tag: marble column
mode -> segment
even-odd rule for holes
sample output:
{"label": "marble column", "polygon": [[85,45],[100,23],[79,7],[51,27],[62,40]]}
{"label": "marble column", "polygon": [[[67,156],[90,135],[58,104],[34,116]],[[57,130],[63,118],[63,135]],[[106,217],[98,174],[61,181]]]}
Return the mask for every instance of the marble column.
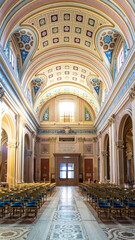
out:
{"label": "marble column", "polygon": [[118,158],[117,164],[117,168],[116,166],[117,171],[116,174],[117,178],[116,183],[119,185],[124,183],[124,163],[123,154],[124,144],[122,140],[118,140],[120,141],[116,142],[117,152],[117,160]]}
{"label": "marble column", "polygon": [[49,137],[50,143],[50,160],[49,164],[50,166],[49,177],[49,181],[51,181],[51,173],[55,173],[55,159],[54,155],[55,151],[55,147],[56,137],[51,137],[50,139]]}
{"label": "marble column", "polygon": [[16,143],[15,139],[13,139],[9,142],[8,143],[8,147],[7,145],[8,152],[7,167],[7,180],[9,184],[9,186],[14,186],[16,177],[15,175],[16,173],[15,167],[16,169],[16,161],[15,157],[16,147]]}
{"label": "marble column", "polygon": [[79,162],[79,173],[83,173],[83,181],[85,181],[84,177],[85,177],[84,161],[84,138],[83,137],[79,137],[78,139],[79,145],[79,151],[81,154]]}
{"label": "marble column", "polygon": [[132,119],[133,133],[133,153],[134,167],[134,188],[135,186],[135,84],[134,84],[130,91],[129,96],[130,94],[130,98],[132,102]]}
{"label": "marble column", "polygon": [[94,161],[93,166],[94,164],[94,168],[93,171],[94,169],[94,174],[93,179],[95,179],[93,180],[98,179],[98,163],[97,150],[97,137],[95,137],[93,138],[94,146]]}
{"label": "marble column", "polygon": [[1,127],[2,121],[2,107],[3,103],[2,105],[4,94],[5,93],[3,88],[4,87],[0,86],[0,182],[1,180],[1,176],[2,162],[2,152],[1,139],[1,135],[2,131]]}
{"label": "marble column", "polygon": [[18,182],[20,183],[24,182],[24,129],[26,121],[25,120],[21,115],[18,115],[19,126],[18,127],[18,132],[19,136],[18,137],[19,141],[18,152]]}
{"label": "marble column", "polygon": [[111,162],[110,167],[110,182],[114,184],[116,183],[116,172],[115,174],[116,170],[116,152],[115,137],[115,117],[113,114],[109,119],[110,135],[109,134],[110,150],[110,164]]}
{"label": "marble column", "polygon": [[28,171],[27,180],[26,182],[31,182],[29,183],[33,182],[32,175],[32,152],[29,148],[29,150],[27,150],[26,157],[27,161],[26,159],[27,163],[27,166],[28,170],[27,173]]}
{"label": "marble column", "polygon": [[40,176],[41,172],[40,170],[41,170],[40,153],[41,151],[40,142],[41,142],[39,137],[36,138],[37,144],[37,161],[36,165],[37,163],[36,168],[36,178],[37,182],[40,182],[41,180],[41,174]]}
{"label": "marble column", "polygon": [[17,129],[19,137],[18,135],[18,143],[19,143],[18,147],[18,151],[17,164],[18,162],[17,167],[17,182],[20,183],[24,181],[24,169],[23,171],[24,167],[23,169],[24,149],[24,141],[23,137],[24,139],[23,129],[25,125],[25,121],[21,115],[19,115],[17,116],[18,120],[18,129]]}
{"label": "marble column", "polygon": [[102,143],[103,145],[102,135],[100,131],[99,136],[99,145],[100,159],[100,183],[104,182],[104,166],[103,155],[102,154],[103,148]]}
{"label": "marble column", "polygon": [[103,178],[103,182],[105,182],[106,184],[107,180],[107,151],[102,151],[101,154],[102,154],[103,162],[103,173],[104,177]]}
{"label": "marble column", "polygon": [[32,148],[31,161],[31,165],[30,178],[30,182],[34,182],[34,157],[35,143],[36,134],[34,131],[32,134],[32,146],[31,150]]}
{"label": "marble column", "polygon": [[108,121],[109,129],[109,147],[110,161],[110,183],[113,183],[113,162],[112,147],[112,121],[111,117]]}

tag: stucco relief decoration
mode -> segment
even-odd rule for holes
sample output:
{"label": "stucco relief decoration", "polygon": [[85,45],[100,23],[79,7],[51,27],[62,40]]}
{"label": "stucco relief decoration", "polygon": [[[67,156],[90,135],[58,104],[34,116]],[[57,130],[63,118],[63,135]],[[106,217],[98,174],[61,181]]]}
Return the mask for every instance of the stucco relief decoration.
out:
{"label": "stucco relief decoration", "polygon": [[102,83],[102,81],[101,80],[97,78],[93,78],[90,82],[97,94],[98,95],[99,95]]}
{"label": "stucco relief decoration", "polygon": [[85,121],[91,121],[91,116],[88,110],[87,109],[86,107],[85,110]]}
{"label": "stucco relief decoration", "polygon": [[120,34],[113,30],[113,31],[108,30],[110,31],[103,32],[100,37],[100,46],[102,50],[105,54],[110,64],[111,64],[113,51],[115,47],[117,39],[118,39],[119,35]]}
{"label": "stucco relief decoration", "polygon": [[84,144],[84,153],[87,154],[93,154],[93,144]]}
{"label": "stucco relief decoration", "polygon": [[43,116],[43,121],[49,121],[49,107],[48,107],[45,112]]}
{"label": "stucco relief decoration", "polygon": [[44,74],[41,74],[43,75],[39,75],[34,77],[33,78],[31,82],[31,89],[33,100],[35,100],[35,99],[40,92],[43,87],[45,86],[46,82],[46,78]]}
{"label": "stucco relief decoration", "polygon": [[23,65],[28,55],[32,49],[32,48],[34,44],[34,38],[33,34],[29,31],[23,30],[24,29],[16,31],[13,35],[15,39],[20,50],[22,62]]}
{"label": "stucco relief decoration", "polygon": [[72,133],[72,129],[69,127],[67,126],[63,128],[63,133],[68,134]]}
{"label": "stucco relief decoration", "polygon": [[50,9],[50,10],[43,11],[30,17],[23,21],[22,25],[26,25],[34,28],[38,34],[39,40],[39,44],[34,54],[34,57],[44,52],[44,46],[47,49],[54,47],[58,45],[58,43],[61,45],[65,44],[66,45],[70,43],[74,46],[78,45],[90,52],[96,56],[101,59],[99,52],[97,51],[97,47],[94,40],[98,31],[101,27],[105,27],[106,25],[112,27],[113,25],[111,22],[102,16],[92,11],[81,10],[81,14],[76,7],[72,7],[68,8],[68,12],[66,12],[64,8],[58,7],[60,8],[55,8],[55,11]]}
{"label": "stucco relief decoration", "polygon": [[47,144],[41,144],[41,154],[48,154],[49,152],[49,146],[51,145]]}

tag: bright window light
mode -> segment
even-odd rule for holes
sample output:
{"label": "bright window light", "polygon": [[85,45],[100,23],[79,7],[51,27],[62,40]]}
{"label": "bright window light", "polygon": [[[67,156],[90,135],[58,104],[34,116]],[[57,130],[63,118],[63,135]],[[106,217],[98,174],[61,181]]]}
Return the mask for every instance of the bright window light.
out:
{"label": "bright window light", "polygon": [[74,120],[74,116],[75,106],[74,102],[70,101],[64,101],[60,102],[60,120],[63,122],[72,122]]}
{"label": "bright window light", "polygon": [[118,73],[120,69],[123,64],[124,60],[124,51],[123,47],[122,47],[118,55]]}

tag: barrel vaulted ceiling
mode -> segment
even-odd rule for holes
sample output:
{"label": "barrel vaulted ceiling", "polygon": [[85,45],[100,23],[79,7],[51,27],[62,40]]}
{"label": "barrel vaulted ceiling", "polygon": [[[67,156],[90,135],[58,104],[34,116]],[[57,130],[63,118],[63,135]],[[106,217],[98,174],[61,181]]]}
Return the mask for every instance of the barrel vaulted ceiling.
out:
{"label": "barrel vaulted ceiling", "polygon": [[121,36],[125,42],[127,49],[132,47],[134,39],[134,13],[132,3],[124,0],[110,1],[87,0],[79,1],[57,1],[31,0],[20,1],[12,0],[10,1],[3,1],[1,13],[1,43],[6,52],[9,39],[13,40],[19,53],[17,65],[18,69],[18,77],[30,102],[36,113],[38,113],[48,99],[60,94],[71,94],[76,95],[87,101],[97,115],[100,109],[104,95],[108,93],[112,86],[114,79],[112,72],[112,59],[114,50],[118,40]]}

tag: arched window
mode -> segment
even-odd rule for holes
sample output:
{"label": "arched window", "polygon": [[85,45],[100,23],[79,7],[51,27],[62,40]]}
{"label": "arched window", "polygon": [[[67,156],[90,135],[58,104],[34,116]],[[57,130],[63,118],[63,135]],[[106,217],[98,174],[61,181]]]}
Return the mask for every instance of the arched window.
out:
{"label": "arched window", "polygon": [[16,62],[15,54],[12,48],[10,48],[9,53],[9,60],[13,68],[14,70],[16,66],[15,60]]}
{"label": "arched window", "polygon": [[63,122],[72,122],[74,121],[74,117],[75,105],[73,101],[71,100],[61,100],[59,105],[60,115],[60,121]]}
{"label": "arched window", "polygon": [[120,51],[119,51],[117,64],[118,68],[118,73],[120,69],[124,62],[124,49],[125,48],[121,47]]}

